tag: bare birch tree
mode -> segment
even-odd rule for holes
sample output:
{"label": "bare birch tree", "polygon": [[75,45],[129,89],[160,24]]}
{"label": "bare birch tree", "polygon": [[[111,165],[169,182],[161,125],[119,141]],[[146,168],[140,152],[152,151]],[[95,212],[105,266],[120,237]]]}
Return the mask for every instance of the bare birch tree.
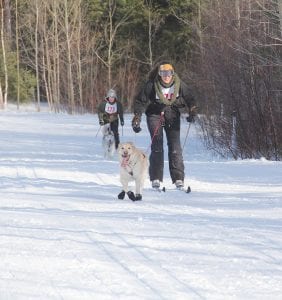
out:
{"label": "bare birch tree", "polygon": [[15,20],[16,26],[15,30],[16,34],[16,51],[17,69],[17,109],[19,109],[20,101],[20,63],[19,46],[19,30],[18,13],[18,0],[15,0]]}
{"label": "bare birch tree", "polygon": [[34,42],[35,40],[35,61],[36,79],[36,83],[37,81],[36,87],[36,91],[37,107],[37,111],[40,111],[40,84],[39,65],[39,47],[38,43],[39,37],[38,31],[39,23],[39,8],[38,1],[35,2],[36,12],[35,33]]}
{"label": "bare birch tree", "polygon": [[[3,107],[6,108],[7,104],[8,94],[8,68],[7,64],[6,47],[6,39],[4,23],[4,9],[2,1],[1,2],[1,37],[2,55],[3,64],[4,74],[4,90],[3,99],[1,102],[3,103]],[[1,90],[2,92],[2,87]]]}
{"label": "bare birch tree", "polygon": [[282,37],[282,1],[280,0],[278,0],[278,9],[279,15],[280,27],[281,39]]}
{"label": "bare birch tree", "polygon": [[0,109],[3,109],[4,108],[4,104],[3,95],[1,81],[0,82]]}

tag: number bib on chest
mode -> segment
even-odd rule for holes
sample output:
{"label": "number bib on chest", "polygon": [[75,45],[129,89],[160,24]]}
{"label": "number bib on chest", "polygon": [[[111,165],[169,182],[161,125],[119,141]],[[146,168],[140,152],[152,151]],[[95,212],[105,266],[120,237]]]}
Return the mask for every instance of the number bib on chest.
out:
{"label": "number bib on chest", "polygon": [[[166,99],[171,100],[173,98],[174,92],[174,85],[172,85],[172,86],[168,88],[162,87],[161,88],[162,93]],[[156,93],[156,99],[159,99],[159,97]]]}
{"label": "number bib on chest", "polygon": [[109,114],[112,114],[117,113],[117,103],[112,104],[108,103],[106,103],[105,108],[105,112]]}

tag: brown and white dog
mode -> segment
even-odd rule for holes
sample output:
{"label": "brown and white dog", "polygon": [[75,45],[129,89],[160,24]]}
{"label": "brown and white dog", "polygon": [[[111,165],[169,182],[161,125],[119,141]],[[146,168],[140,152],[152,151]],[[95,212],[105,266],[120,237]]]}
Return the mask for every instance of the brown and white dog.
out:
{"label": "brown and white dog", "polygon": [[[125,193],[127,193],[128,197],[133,201],[142,200],[142,193],[144,185],[145,179],[147,178],[149,163],[147,156],[140,150],[135,147],[133,143],[127,142],[128,143],[123,143],[119,145],[118,150],[120,166],[120,181],[122,185],[123,190],[118,196],[119,199],[124,199]],[[127,188],[130,181],[135,181],[135,194]]]}

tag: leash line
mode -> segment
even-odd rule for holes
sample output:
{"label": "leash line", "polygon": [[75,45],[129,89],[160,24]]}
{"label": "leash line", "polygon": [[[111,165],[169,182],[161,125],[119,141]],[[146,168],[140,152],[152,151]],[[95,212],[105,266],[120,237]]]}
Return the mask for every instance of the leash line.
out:
{"label": "leash line", "polygon": [[161,112],[159,121],[154,131],[153,135],[151,139],[151,141],[145,153],[148,153],[149,150],[152,145],[154,139],[157,134],[158,131],[162,124],[162,122],[164,119],[164,114],[165,113]]}

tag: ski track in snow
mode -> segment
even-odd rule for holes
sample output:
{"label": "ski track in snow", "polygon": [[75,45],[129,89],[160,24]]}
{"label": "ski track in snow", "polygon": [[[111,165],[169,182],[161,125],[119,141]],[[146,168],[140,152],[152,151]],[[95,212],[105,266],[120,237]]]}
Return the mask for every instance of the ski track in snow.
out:
{"label": "ski track in snow", "polygon": [[[233,161],[217,158],[203,148],[193,125],[183,153],[186,167],[186,183],[192,187],[192,193],[188,194],[175,190],[170,180],[166,160],[164,184],[168,192],[151,192],[150,181],[146,180],[142,201],[118,200],[117,196],[121,189],[117,156],[110,160],[104,160],[100,134],[95,138],[98,128],[97,116],[89,115],[74,116],[59,114],[8,111],[0,113],[1,137],[0,154],[0,187],[1,195],[0,214],[0,300],[21,299],[281,299],[282,291],[282,163],[262,160]],[[150,142],[144,119],[141,134],[134,135],[130,127],[131,115],[126,115],[121,141],[134,141],[136,145],[146,151]],[[184,122],[182,136],[186,134],[186,126]]]}

